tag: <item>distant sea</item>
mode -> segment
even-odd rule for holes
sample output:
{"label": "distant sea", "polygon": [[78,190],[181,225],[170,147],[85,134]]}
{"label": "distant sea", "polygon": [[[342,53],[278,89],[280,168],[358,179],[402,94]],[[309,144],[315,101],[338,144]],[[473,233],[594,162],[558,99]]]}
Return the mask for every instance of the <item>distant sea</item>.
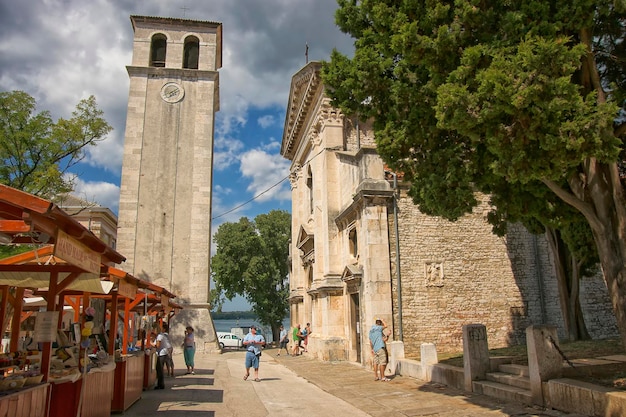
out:
{"label": "distant sea", "polygon": [[[238,320],[232,319],[213,319],[215,331],[220,332],[230,332],[232,327],[248,327],[254,324],[260,329],[267,342],[272,342],[273,340],[271,329],[269,326],[265,326],[260,324],[256,319],[244,319]],[[283,326],[290,332],[290,319],[286,318],[283,322]]]}

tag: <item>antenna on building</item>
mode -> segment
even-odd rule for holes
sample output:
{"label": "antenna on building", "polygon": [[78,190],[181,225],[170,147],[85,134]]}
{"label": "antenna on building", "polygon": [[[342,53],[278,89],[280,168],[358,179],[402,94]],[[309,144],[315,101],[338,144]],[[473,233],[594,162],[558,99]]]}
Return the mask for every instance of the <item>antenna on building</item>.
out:
{"label": "antenna on building", "polygon": [[305,64],[308,64],[308,49],[309,51],[308,41],[305,45],[305,62],[306,60]]}
{"label": "antenna on building", "polygon": [[180,10],[183,10],[183,18],[187,17],[186,16],[186,11],[190,9],[184,6],[180,8],[182,9]]}

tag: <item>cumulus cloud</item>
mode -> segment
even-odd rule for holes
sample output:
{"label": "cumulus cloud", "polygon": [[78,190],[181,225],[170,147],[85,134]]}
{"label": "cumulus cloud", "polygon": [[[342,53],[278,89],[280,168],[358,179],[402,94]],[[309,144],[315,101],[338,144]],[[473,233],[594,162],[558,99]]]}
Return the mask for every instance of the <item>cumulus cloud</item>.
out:
{"label": "cumulus cloud", "polygon": [[113,212],[117,212],[119,204],[119,186],[108,182],[86,182],[76,176],[74,179],[75,188],[72,194],[81,199],[86,201],[95,203],[103,207],[110,208]]}
{"label": "cumulus cloud", "polygon": [[266,115],[257,119],[257,121],[258,125],[265,129],[275,124],[276,120],[274,116],[272,115]]}
{"label": "cumulus cloud", "polygon": [[213,165],[215,170],[221,171],[238,162],[240,153],[244,148],[244,144],[239,140],[233,138],[221,137],[217,137],[214,142],[214,150],[215,148]]}
{"label": "cumulus cloud", "polygon": [[283,200],[291,199],[291,195],[287,179],[289,175],[289,170],[290,162],[276,154],[270,154],[261,149],[253,149],[243,154],[241,158],[241,164],[240,168],[241,174],[251,180],[248,189],[254,196],[258,196],[257,200],[262,202],[270,199]]}
{"label": "cumulus cloud", "polygon": [[[219,71],[220,109],[216,116],[214,166],[218,172],[230,169],[241,172],[241,189],[253,194],[261,192],[287,175],[288,163],[279,156],[280,143],[267,137],[280,137],[282,133],[273,131],[282,127],[292,76],[306,64],[305,50],[308,43],[308,61],[328,59],[333,48],[351,55],[352,40],[338,30],[334,22],[336,0],[212,0],[209,8],[205,0],[89,0],[34,0],[30,1],[0,2],[0,90],[24,90],[36,99],[40,110],[50,110],[54,118],[69,117],[79,100],[94,95],[107,120],[115,130],[96,147],[88,149],[83,168],[77,166],[77,172],[81,177],[80,192],[88,190],[112,207],[117,207],[117,199],[109,195],[119,189],[129,83],[126,66],[131,64],[133,33],[129,15],[159,16],[221,22],[223,26],[223,66]],[[251,140],[240,137],[244,129],[250,129],[249,119],[267,134],[265,138]],[[261,198],[282,200],[288,198],[288,188],[283,185],[264,194]],[[101,171],[104,178],[88,177],[88,168]],[[251,109],[256,111],[252,119]]]}

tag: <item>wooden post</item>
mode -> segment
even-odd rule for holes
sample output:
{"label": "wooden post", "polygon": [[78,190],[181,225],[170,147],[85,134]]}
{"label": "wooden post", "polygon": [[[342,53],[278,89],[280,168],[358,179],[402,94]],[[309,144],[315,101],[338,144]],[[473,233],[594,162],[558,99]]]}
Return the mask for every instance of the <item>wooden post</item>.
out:
{"label": "wooden post", "polygon": [[[56,303],[56,298],[58,278],[58,271],[54,271],[50,273],[50,277],[47,304],[47,311],[55,311]],[[42,342],[42,354],[41,371],[43,375],[43,380],[47,382],[49,374],[50,368],[52,344],[51,342]]]}
{"label": "wooden post", "polygon": [[127,298],[125,298],[124,309],[124,321],[123,325],[122,346],[122,353],[128,353],[128,341],[129,337],[128,332],[128,324],[130,312],[130,300]]}
{"label": "wooden post", "polygon": [[2,298],[0,301],[0,332],[4,332],[6,324],[5,323],[5,319],[7,311],[8,300],[9,296],[9,287],[5,285],[0,287],[1,294]]}
{"label": "wooden post", "polygon": [[20,287],[16,288],[16,293],[13,305],[14,306],[11,330],[11,336],[9,348],[11,352],[16,352],[20,349],[18,347],[21,318],[23,297],[25,289]]}
{"label": "wooden post", "polygon": [[117,312],[118,306],[118,297],[117,293],[114,293],[111,298],[110,315],[111,315],[109,327],[109,339],[108,350],[110,355],[114,355],[115,351],[115,345],[117,329],[117,324],[118,316]]}

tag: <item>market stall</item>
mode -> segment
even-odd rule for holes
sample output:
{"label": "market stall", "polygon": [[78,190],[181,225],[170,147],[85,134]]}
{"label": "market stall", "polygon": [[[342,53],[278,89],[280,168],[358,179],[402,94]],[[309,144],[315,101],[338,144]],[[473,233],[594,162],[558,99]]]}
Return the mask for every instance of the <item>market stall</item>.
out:
{"label": "market stall", "polygon": [[[83,319],[71,329],[63,329],[65,297],[71,293],[83,297],[82,306],[91,294],[105,294],[112,288],[112,284],[101,280],[101,268],[123,262],[124,257],[108,246],[53,203],[0,184],[0,241],[4,244],[35,244],[34,261],[13,259],[0,261],[0,318],[4,330],[11,322],[8,359],[12,361],[0,372],[0,389],[6,386],[8,389],[0,391],[0,416],[27,417],[42,417],[75,415],[80,408],[82,416],[107,416],[111,413],[102,406],[104,399],[113,397],[114,378],[114,364],[106,363],[104,357],[98,364],[84,359],[82,350],[77,347],[79,340],[74,340],[74,346],[67,338],[67,333],[82,339],[81,333],[89,327]],[[24,317],[23,304],[24,293],[28,290],[41,291],[46,304],[38,311],[33,333],[36,349],[28,350],[21,346],[20,327]]]}
{"label": "market stall", "polygon": [[[155,352],[150,335],[155,332],[161,311],[174,312],[181,307],[169,301],[176,296],[161,287],[135,277],[117,268],[109,267],[107,273],[107,278],[116,284],[114,289],[109,295],[99,297],[106,299],[111,312],[118,311],[111,318],[108,340],[116,340],[116,333],[120,328],[118,320],[125,324],[121,327],[120,348],[115,351],[116,364],[115,379],[115,389],[112,404],[112,412],[123,412],[139,399],[143,390],[153,387],[156,379],[155,368]],[[109,352],[113,354],[113,346],[109,343]]]}
{"label": "market stall", "polygon": [[[86,405],[94,396],[99,398],[100,404],[103,397],[111,396],[110,408],[99,406],[100,415],[107,415],[111,412],[123,412],[139,399],[143,390],[155,384],[155,350],[151,343],[151,338],[144,336],[156,332],[159,320],[171,315],[182,307],[169,300],[175,296],[159,286],[137,279],[121,270],[106,266],[104,276],[112,290],[107,294],[101,294],[68,290],[59,293],[59,303],[64,305],[65,310],[59,326],[61,334],[69,340],[84,343],[82,352],[85,358],[98,358],[101,353],[115,360],[103,366],[92,367],[85,375],[81,375],[77,366],[65,367],[53,367],[50,373],[50,380],[53,384],[50,405],[50,416],[70,415],[81,406],[80,399]],[[21,316],[22,321],[46,304],[47,290],[29,291]],[[0,263],[20,262],[25,263],[31,262],[36,257],[30,252],[14,258],[3,259]],[[49,246],[38,251],[38,256],[60,265],[64,260],[47,257],[53,254]],[[89,334],[84,334],[85,324],[94,322]],[[101,391],[112,385],[112,393]],[[56,349],[53,358],[64,350]],[[108,332],[104,325],[105,321],[108,325]],[[76,351],[72,356],[80,355]],[[98,309],[92,307],[99,304]],[[87,322],[83,316],[89,317]]]}

